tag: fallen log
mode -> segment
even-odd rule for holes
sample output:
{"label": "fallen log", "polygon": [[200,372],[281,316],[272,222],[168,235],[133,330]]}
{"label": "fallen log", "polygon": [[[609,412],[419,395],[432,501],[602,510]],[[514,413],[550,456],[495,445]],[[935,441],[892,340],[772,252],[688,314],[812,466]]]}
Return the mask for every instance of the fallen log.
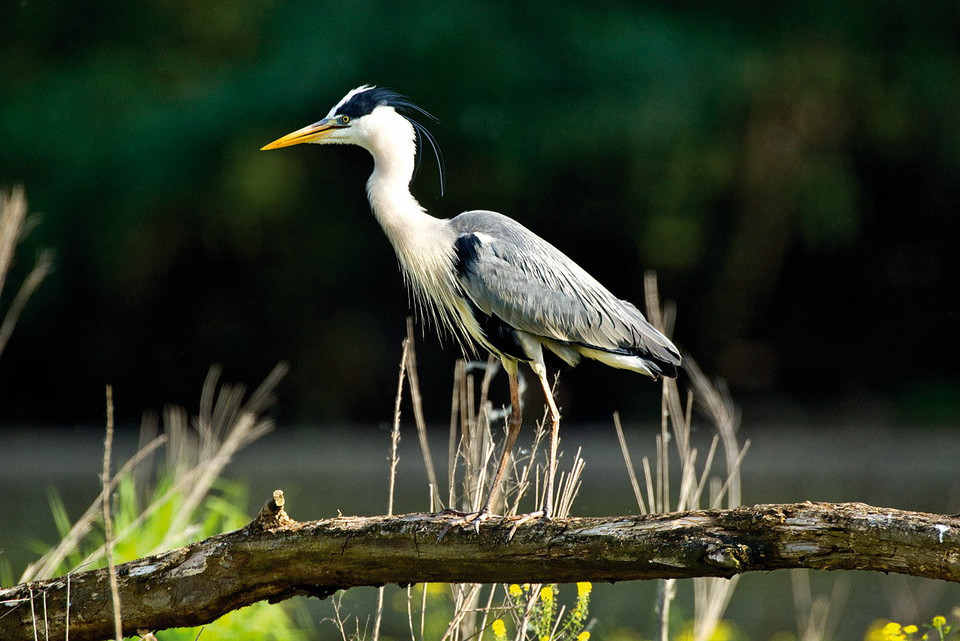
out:
{"label": "fallen log", "polygon": [[[117,565],[124,634],[205,624],[226,613],[261,600],[276,602],[298,595],[324,597],[350,587],[428,582],[525,583],[602,582],[664,578],[731,577],[742,572],[800,568],[827,570],[869,570],[960,582],[960,517],[873,507],[858,503],[809,503],[763,505],[640,516],[576,517],[521,524],[508,542],[514,521],[494,517],[483,524],[479,531],[454,529],[438,540],[453,516],[418,513],[398,516],[344,517],[298,523],[284,513],[282,492],[278,490],[253,522],[242,529],[205,539],[189,546]],[[113,638],[113,618],[107,569],[101,569],[0,589],[0,639],[11,641],[62,639],[68,625],[70,641],[90,641]]]}

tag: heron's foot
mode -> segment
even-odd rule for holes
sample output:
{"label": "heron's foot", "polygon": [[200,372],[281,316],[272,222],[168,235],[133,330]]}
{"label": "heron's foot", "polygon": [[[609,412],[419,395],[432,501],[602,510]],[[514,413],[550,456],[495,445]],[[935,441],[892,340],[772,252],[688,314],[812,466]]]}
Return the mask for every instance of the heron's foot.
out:
{"label": "heron's foot", "polygon": [[455,528],[460,528],[465,529],[472,528],[479,534],[481,524],[487,520],[492,516],[487,508],[474,512],[465,512],[446,507],[441,514],[453,515],[457,517],[447,522],[437,539],[438,542],[442,540],[448,532]]}
{"label": "heron's foot", "polygon": [[544,508],[537,511],[525,514],[509,516],[504,518],[504,520],[510,522],[511,526],[506,538],[507,542],[511,541],[514,536],[516,531],[520,526],[537,521],[544,523],[552,521],[549,510]]}

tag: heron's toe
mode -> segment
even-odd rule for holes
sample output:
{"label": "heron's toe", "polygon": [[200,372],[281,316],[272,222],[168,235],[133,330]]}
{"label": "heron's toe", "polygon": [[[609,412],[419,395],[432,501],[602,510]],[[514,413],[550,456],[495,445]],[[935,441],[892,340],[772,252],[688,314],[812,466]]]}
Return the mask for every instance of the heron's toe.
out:
{"label": "heron's toe", "polygon": [[484,509],[474,512],[463,512],[448,508],[443,511],[444,514],[450,514],[458,517],[448,521],[438,537],[437,542],[441,541],[451,529],[458,528],[466,529],[471,528],[477,533],[479,533],[481,524],[487,520],[492,516],[488,510]]}
{"label": "heron's toe", "polygon": [[507,535],[506,540],[508,543],[513,538],[516,532],[519,527],[537,521],[544,523],[552,521],[551,515],[544,509],[525,514],[516,515],[504,518],[511,523],[511,527]]}

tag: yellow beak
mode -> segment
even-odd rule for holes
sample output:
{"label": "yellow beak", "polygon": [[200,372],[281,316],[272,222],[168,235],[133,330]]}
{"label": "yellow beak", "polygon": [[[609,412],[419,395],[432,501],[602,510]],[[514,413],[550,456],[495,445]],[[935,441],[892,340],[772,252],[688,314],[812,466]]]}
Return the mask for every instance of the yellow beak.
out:
{"label": "yellow beak", "polygon": [[261,150],[270,150],[299,144],[312,142],[323,139],[333,131],[341,127],[337,122],[330,119],[324,119],[315,123],[290,133],[262,147]]}

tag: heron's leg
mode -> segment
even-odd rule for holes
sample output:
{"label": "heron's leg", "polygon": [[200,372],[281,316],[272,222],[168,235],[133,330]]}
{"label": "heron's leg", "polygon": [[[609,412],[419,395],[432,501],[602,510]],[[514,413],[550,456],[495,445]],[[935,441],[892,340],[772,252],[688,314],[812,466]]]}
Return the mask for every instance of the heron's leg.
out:
{"label": "heron's leg", "polygon": [[548,380],[545,366],[541,363],[533,362],[531,367],[540,381],[548,408],[548,418],[550,422],[549,443],[549,457],[545,496],[542,511],[542,517],[549,520],[552,516],[554,493],[554,485],[557,465],[558,441],[560,414],[555,402],[552,389]]}
{"label": "heron's leg", "polygon": [[[490,508],[499,491],[514,446],[520,431],[522,419],[519,390],[518,369],[518,362],[504,359],[503,363],[509,379],[511,402],[511,408],[506,439],[503,446],[503,451],[490,489],[480,509],[472,513],[463,513],[456,510],[449,509],[445,511],[461,517],[447,523],[438,537],[438,542],[443,539],[448,532],[455,527],[464,527],[471,525],[479,532],[480,524],[489,517]],[[508,540],[513,536],[516,526],[510,532]]]}
{"label": "heron's leg", "polygon": [[521,427],[522,417],[519,391],[518,368],[518,362],[504,359],[503,364],[509,378],[511,405],[507,435],[503,447],[503,451],[489,492],[480,510],[481,514],[488,513],[492,502],[499,492],[503,478]]}

